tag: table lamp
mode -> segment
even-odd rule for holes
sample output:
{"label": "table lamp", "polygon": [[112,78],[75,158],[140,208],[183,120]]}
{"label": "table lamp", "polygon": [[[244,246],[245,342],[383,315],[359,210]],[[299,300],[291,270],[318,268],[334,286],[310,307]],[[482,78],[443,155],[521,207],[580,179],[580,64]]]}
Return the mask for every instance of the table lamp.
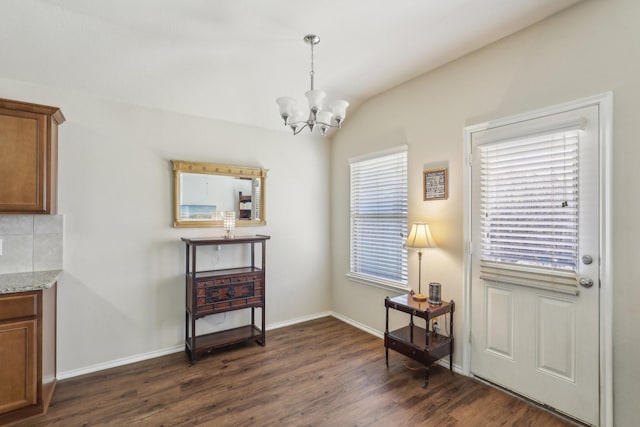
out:
{"label": "table lamp", "polygon": [[427,300],[427,296],[421,293],[421,275],[422,249],[429,248],[433,248],[437,247],[433,238],[428,224],[421,222],[415,222],[412,226],[409,234],[403,246],[407,248],[413,248],[418,249],[419,268],[418,293],[413,295],[413,300],[423,302]]}
{"label": "table lamp", "polygon": [[235,226],[236,224],[235,211],[224,211],[223,214],[223,225],[226,232],[225,239],[233,239],[235,236]]}

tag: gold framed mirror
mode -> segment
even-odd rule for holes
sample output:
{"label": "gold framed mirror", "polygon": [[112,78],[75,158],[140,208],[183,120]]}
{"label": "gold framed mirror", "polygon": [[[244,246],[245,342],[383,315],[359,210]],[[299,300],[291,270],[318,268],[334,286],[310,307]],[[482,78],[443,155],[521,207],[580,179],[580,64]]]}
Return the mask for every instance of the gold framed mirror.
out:
{"label": "gold framed mirror", "polygon": [[223,227],[223,212],[234,211],[236,215],[236,226],[254,226],[266,224],[265,213],[265,189],[267,168],[195,162],[177,160],[171,160],[174,177],[173,191],[174,195],[174,227]]}

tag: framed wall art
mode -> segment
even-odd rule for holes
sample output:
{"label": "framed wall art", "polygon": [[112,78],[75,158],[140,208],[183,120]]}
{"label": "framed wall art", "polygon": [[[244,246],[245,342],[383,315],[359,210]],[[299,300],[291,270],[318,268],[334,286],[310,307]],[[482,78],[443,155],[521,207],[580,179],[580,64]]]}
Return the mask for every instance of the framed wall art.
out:
{"label": "framed wall art", "polygon": [[446,168],[438,169],[425,170],[423,173],[423,189],[424,201],[439,200],[444,200],[448,198],[448,172]]}

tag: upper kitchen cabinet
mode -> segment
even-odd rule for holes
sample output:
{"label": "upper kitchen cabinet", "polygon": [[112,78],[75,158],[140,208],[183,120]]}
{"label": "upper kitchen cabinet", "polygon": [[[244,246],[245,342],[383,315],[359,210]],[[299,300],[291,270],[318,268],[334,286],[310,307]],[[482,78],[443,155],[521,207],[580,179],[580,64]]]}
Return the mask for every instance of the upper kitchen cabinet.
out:
{"label": "upper kitchen cabinet", "polygon": [[58,126],[66,120],[59,108],[16,101],[0,99],[0,213],[47,214],[57,214],[57,162]]}

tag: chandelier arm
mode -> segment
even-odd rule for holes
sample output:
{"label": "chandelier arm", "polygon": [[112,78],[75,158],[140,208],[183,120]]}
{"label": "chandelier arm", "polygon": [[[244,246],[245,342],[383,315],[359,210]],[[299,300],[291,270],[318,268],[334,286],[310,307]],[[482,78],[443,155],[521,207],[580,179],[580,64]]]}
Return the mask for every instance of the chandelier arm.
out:
{"label": "chandelier arm", "polygon": [[298,123],[303,123],[305,124],[301,126],[293,129],[293,132],[294,136],[298,134],[304,129],[308,127],[308,123],[306,122],[300,122]]}
{"label": "chandelier arm", "polygon": [[333,128],[338,128],[339,126],[340,125],[334,124],[328,124],[324,122],[318,121],[316,121],[317,126],[318,125],[322,125]]}
{"label": "chandelier arm", "polygon": [[308,121],[302,120],[300,121],[299,121],[291,123],[288,122],[286,125],[289,126],[293,125],[297,125],[301,124],[308,125]]}

